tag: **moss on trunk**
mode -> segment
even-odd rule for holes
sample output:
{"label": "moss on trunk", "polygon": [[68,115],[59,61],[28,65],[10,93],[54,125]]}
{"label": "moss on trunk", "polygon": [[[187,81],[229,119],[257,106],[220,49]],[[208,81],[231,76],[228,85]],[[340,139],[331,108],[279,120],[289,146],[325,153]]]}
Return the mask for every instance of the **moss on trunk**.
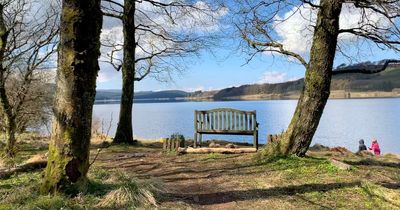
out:
{"label": "moss on trunk", "polygon": [[16,133],[16,127],[15,118],[13,117],[6,117],[6,143],[5,152],[8,157],[14,157],[16,153],[15,147],[16,139],[15,135]]}
{"label": "moss on trunk", "polygon": [[76,0],[64,0],[62,9],[59,51],[57,77],[57,85],[56,96],[54,104],[54,115],[51,142],[49,146],[49,153],[48,162],[45,172],[41,189],[42,193],[50,193],[58,191],[63,191],[67,193],[76,193],[85,189],[86,177],[89,165],[89,148],[90,144],[92,112],[95,95],[96,79],[99,68],[98,62],[100,43],[100,35],[102,23],[102,14],[100,8],[100,0],[88,0],[84,1]]}

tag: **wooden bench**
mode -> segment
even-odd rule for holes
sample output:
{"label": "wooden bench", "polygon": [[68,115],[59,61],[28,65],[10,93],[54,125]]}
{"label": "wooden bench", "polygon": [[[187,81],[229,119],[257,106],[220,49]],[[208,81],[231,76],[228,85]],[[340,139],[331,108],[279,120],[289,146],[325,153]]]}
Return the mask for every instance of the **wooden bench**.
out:
{"label": "wooden bench", "polygon": [[253,135],[253,144],[256,149],[258,149],[258,124],[256,120],[256,111],[245,111],[227,108],[219,108],[221,109],[201,110],[195,110],[194,117],[194,127],[195,131],[194,138],[194,147],[196,147],[198,143],[197,141],[198,139],[201,146],[202,138],[202,134],[214,134],[237,135]]}

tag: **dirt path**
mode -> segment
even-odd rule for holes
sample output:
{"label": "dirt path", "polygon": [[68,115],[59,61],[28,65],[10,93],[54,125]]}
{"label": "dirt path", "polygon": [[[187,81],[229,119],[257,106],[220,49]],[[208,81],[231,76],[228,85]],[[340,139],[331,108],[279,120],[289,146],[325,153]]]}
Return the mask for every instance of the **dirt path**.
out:
{"label": "dirt path", "polygon": [[250,179],[258,173],[256,166],[251,159],[252,155],[248,154],[234,155],[208,154],[210,155],[185,155],[181,156],[162,154],[159,150],[149,149],[140,152],[132,153],[121,152],[119,153],[105,153],[99,159],[100,165],[106,168],[117,168],[125,170],[135,174],[140,178],[154,178],[162,180],[165,188],[168,193],[163,194],[161,200],[163,206],[167,207],[171,205],[172,208],[179,201],[188,207],[211,209],[228,209],[235,208],[236,204],[234,200],[238,199],[237,195],[233,196],[234,192],[239,190],[240,196],[248,197],[245,193],[246,187],[242,185],[244,180]]}
{"label": "dirt path", "polygon": [[[296,169],[284,168],[284,170],[257,164],[252,158],[253,154],[227,155],[217,154],[195,155],[185,155],[179,156],[161,153],[159,149],[143,148],[133,151],[107,151],[101,154],[96,164],[104,168],[125,170],[141,178],[153,178],[161,180],[165,188],[158,198],[161,208],[180,209],[192,208],[197,209],[327,209],[338,207],[347,201],[348,193],[356,199],[362,195],[355,194],[351,191],[347,193],[347,189],[353,188],[357,190],[362,187],[362,179],[374,179],[374,175],[365,175],[363,171],[343,172],[333,172],[337,174],[319,174],[318,168],[314,171],[304,173],[315,174],[316,177],[306,177],[298,178]],[[346,192],[338,198],[343,200],[336,203],[335,199],[325,198],[336,192]],[[322,193],[323,199],[316,197],[315,192]],[[398,168],[389,168],[395,173],[400,172]],[[388,178],[390,182],[399,183],[393,178]],[[398,186],[395,190],[399,191]]]}

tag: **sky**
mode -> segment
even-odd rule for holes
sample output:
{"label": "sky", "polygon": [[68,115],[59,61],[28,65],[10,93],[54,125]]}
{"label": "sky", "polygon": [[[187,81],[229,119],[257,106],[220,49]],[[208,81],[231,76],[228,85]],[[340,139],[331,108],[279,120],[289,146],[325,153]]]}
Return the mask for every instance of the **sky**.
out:
{"label": "sky", "polygon": [[[248,63],[246,63],[247,55],[239,51],[237,47],[239,44],[240,39],[221,39],[221,43],[227,43],[224,48],[218,48],[212,49],[212,53],[209,51],[201,51],[200,55],[196,57],[188,57],[184,62],[185,67],[183,72],[172,75],[172,80],[165,82],[160,82],[150,76],[141,81],[135,83],[135,91],[149,91],[172,90],[197,91],[217,90],[224,88],[248,84],[263,83],[276,83],[294,80],[304,77],[305,70],[303,66],[293,61],[276,54],[260,54],[255,57]],[[291,9],[278,15],[276,19],[288,19],[275,28],[277,35],[282,43],[289,49],[302,55],[307,58],[311,43],[312,32],[304,29],[309,27],[315,19],[316,15],[315,11],[307,7],[301,7],[300,10]],[[399,57],[393,52],[385,50],[381,50],[374,45],[368,45],[363,42],[358,41],[352,36],[344,35],[339,38],[344,51],[355,58],[352,62],[371,61]],[[97,82],[97,89],[121,89],[122,82],[121,77],[121,72],[116,71],[107,64],[102,63]],[[340,26],[342,28],[350,28],[358,25],[361,16],[357,14],[351,6],[345,6],[342,11]],[[372,13],[368,14],[369,20],[376,24],[385,26],[387,23],[378,15]],[[105,29],[120,29],[120,22],[113,20],[105,20]],[[346,57],[337,52],[334,67],[342,63],[351,63]],[[308,21],[303,17],[309,17]],[[121,36],[115,36],[121,39]]]}

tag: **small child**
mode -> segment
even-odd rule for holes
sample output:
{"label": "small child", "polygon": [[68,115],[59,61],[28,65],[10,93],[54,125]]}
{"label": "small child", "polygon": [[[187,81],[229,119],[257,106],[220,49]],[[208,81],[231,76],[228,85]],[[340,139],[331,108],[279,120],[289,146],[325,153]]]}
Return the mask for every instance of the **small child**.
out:
{"label": "small child", "polygon": [[357,153],[360,153],[362,151],[367,150],[367,148],[365,144],[364,145],[364,141],[365,140],[361,139],[359,141],[359,148]]}
{"label": "small child", "polygon": [[376,139],[375,138],[372,140],[372,144],[370,148],[368,149],[373,150],[374,154],[376,155],[380,155],[380,151],[381,153],[379,145]]}

